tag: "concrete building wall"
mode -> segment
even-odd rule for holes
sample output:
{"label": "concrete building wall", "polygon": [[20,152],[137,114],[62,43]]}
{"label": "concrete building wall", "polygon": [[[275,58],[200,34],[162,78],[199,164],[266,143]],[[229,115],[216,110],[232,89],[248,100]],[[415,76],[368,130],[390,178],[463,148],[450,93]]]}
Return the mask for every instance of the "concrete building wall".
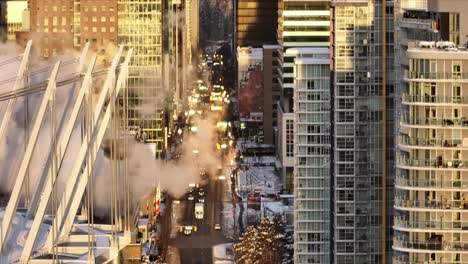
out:
{"label": "concrete building wall", "polygon": [[263,84],[264,90],[263,121],[264,139],[264,143],[269,144],[276,144],[275,135],[275,131],[278,125],[277,122],[277,118],[278,114],[277,109],[277,103],[280,99],[280,89],[278,81],[278,59],[280,46],[274,45],[263,45]]}

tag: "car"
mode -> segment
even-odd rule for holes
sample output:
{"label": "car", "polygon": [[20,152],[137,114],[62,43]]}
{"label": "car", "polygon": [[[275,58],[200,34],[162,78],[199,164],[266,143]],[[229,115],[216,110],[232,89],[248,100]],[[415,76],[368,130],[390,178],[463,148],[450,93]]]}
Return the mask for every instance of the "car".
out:
{"label": "car", "polygon": [[215,224],[214,226],[214,230],[221,230],[221,228],[220,224]]}
{"label": "car", "polygon": [[193,194],[189,194],[188,196],[188,200],[191,201],[195,200],[194,199],[194,195]]}
{"label": "car", "polygon": [[203,188],[199,188],[198,194],[201,196],[203,196],[205,193]]}
{"label": "car", "polygon": [[191,235],[192,233],[197,231],[197,227],[195,226],[182,226],[179,228],[179,232],[180,232],[187,236]]}
{"label": "car", "polygon": [[204,203],[205,201],[205,199],[204,198],[200,198],[198,199],[199,203]]}

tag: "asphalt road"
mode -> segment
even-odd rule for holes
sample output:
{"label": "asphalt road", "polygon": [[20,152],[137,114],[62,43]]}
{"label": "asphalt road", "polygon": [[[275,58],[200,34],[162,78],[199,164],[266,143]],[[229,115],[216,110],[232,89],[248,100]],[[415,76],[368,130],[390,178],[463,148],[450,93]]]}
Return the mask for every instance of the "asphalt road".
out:
{"label": "asphalt road", "polygon": [[214,230],[214,225],[219,223],[222,227],[222,208],[223,184],[218,180],[210,180],[207,185],[203,187],[205,191],[204,218],[200,220],[194,218],[194,212],[195,204],[200,196],[198,194],[198,189],[195,189],[195,198],[193,201],[183,200],[179,206],[185,206],[184,215],[181,222],[185,225],[192,225],[197,226],[197,231],[188,236],[181,233],[172,241],[170,243],[179,250],[181,263],[186,264],[205,264],[212,263],[212,247],[217,244],[226,243],[227,241],[220,230]]}

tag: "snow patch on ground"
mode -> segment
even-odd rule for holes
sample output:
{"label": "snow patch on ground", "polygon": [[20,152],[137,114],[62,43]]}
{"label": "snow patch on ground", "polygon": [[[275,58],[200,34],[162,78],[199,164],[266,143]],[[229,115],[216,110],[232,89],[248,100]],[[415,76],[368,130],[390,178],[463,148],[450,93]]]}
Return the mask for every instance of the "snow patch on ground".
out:
{"label": "snow patch on ground", "polygon": [[224,243],[226,244],[221,244],[213,246],[213,257],[214,263],[223,263],[228,263],[233,264],[234,262],[234,255],[233,244],[231,243]]}
{"label": "snow patch on ground", "polygon": [[[32,224],[32,220],[26,221],[24,215],[21,213],[17,213],[13,221],[10,233],[10,237],[16,237],[15,240],[10,239],[10,242],[6,245],[5,252],[8,252],[8,255],[0,256],[0,263],[13,263],[19,261],[22,251],[24,245],[30,228]],[[35,250],[43,246],[47,237],[48,231],[51,225],[42,224],[39,230],[38,237],[35,246]],[[0,209],[0,222],[3,222],[4,213],[4,209]]]}

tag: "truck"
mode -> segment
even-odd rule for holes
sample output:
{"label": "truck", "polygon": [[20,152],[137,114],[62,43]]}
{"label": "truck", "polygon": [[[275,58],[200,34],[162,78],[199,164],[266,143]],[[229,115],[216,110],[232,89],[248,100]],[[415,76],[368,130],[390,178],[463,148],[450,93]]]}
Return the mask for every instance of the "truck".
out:
{"label": "truck", "polygon": [[195,218],[197,219],[201,219],[199,220],[203,219],[204,211],[204,204],[202,203],[196,203],[195,206]]}

